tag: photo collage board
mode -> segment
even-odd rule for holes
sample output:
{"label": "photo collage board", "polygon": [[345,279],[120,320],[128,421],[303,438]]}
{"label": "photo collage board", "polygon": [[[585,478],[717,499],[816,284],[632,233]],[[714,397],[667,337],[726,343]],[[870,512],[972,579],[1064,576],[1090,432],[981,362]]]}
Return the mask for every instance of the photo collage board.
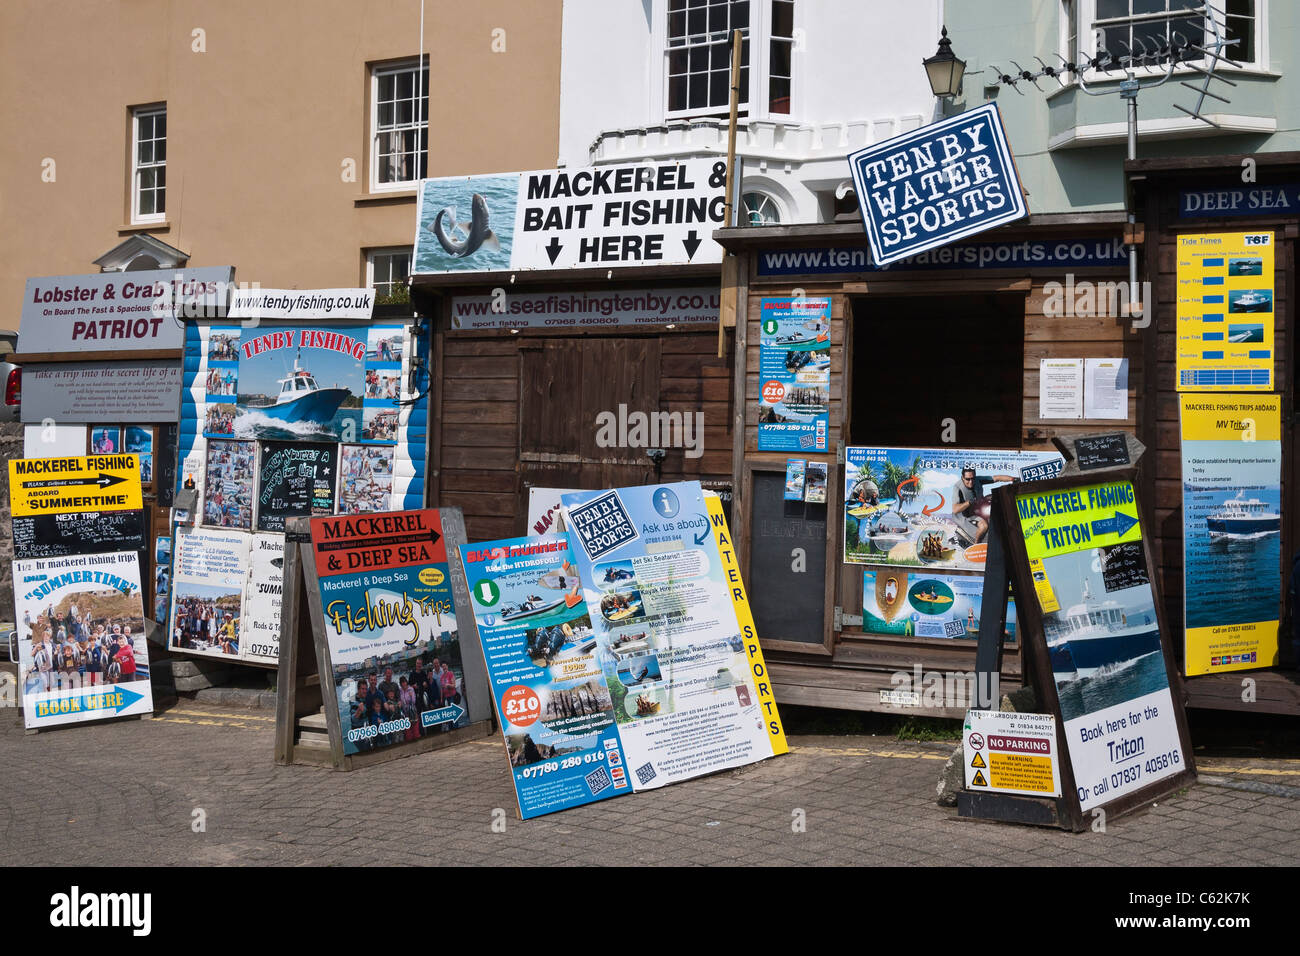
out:
{"label": "photo collage board", "polygon": [[285,528],[289,518],[384,512],[422,507],[427,433],[427,343],[412,335],[405,324],[307,318],[240,323],[225,320],[187,326],[177,486],[193,502],[188,514],[179,513],[172,557],[169,644],[174,651],[268,663],[277,661]]}

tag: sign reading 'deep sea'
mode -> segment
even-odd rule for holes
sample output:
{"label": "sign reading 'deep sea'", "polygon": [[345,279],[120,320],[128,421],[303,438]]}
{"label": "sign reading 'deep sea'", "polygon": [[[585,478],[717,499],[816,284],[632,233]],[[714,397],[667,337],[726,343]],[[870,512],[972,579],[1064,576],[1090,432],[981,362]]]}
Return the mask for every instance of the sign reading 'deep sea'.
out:
{"label": "sign reading 'deep sea'", "polygon": [[1027,216],[1024,197],[996,104],[991,104],[859,150],[848,158],[874,262],[881,266],[953,242]]}
{"label": "sign reading 'deep sea'", "polygon": [[723,250],[712,240],[712,232],[725,224],[725,162],[710,157],[691,160],[534,171],[424,180],[420,185],[413,273],[581,268],[721,262]]}

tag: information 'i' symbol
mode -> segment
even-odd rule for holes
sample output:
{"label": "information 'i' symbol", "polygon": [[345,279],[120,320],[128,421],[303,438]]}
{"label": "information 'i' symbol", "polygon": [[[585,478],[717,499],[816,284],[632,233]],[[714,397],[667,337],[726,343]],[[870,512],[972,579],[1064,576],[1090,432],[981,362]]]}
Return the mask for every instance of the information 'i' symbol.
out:
{"label": "information 'i' symbol", "polygon": [[500,591],[496,584],[490,580],[482,580],[475,585],[474,590],[476,600],[482,605],[487,606],[491,606],[496,604],[500,597]]}

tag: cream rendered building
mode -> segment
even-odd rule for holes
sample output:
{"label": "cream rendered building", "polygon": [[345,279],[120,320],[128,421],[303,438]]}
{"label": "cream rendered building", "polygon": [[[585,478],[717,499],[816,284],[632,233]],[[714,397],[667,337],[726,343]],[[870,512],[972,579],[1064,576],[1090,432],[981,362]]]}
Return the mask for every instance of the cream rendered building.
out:
{"label": "cream rendered building", "polygon": [[[561,0],[484,0],[470,4],[406,0],[6,0],[0,8],[0,210],[6,226],[0,234],[0,299],[10,315],[0,327],[16,326],[26,277],[113,269],[234,265],[236,281],[286,288],[347,287],[400,279],[416,222],[414,179],[551,166],[558,152]],[[418,123],[419,57],[422,46],[428,68],[428,138]],[[427,169],[415,159],[421,144],[427,147]]]}

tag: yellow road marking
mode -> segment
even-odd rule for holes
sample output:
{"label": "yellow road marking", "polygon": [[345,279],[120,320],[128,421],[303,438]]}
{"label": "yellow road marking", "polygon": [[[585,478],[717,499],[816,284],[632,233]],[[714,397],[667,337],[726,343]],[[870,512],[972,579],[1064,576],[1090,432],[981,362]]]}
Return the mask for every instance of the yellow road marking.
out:
{"label": "yellow road marking", "polygon": [[246,715],[241,712],[237,717],[230,713],[218,713],[195,710],[180,707],[171,709],[166,713],[176,713],[190,716],[211,717],[225,719],[249,720],[274,723],[276,718],[272,717],[250,715]]}
{"label": "yellow road marking", "polygon": [[814,752],[820,754],[828,754],[842,756],[872,756],[903,759],[947,760],[949,755],[923,751],[902,751],[867,748],[835,748],[811,746],[793,746],[790,752]]}

